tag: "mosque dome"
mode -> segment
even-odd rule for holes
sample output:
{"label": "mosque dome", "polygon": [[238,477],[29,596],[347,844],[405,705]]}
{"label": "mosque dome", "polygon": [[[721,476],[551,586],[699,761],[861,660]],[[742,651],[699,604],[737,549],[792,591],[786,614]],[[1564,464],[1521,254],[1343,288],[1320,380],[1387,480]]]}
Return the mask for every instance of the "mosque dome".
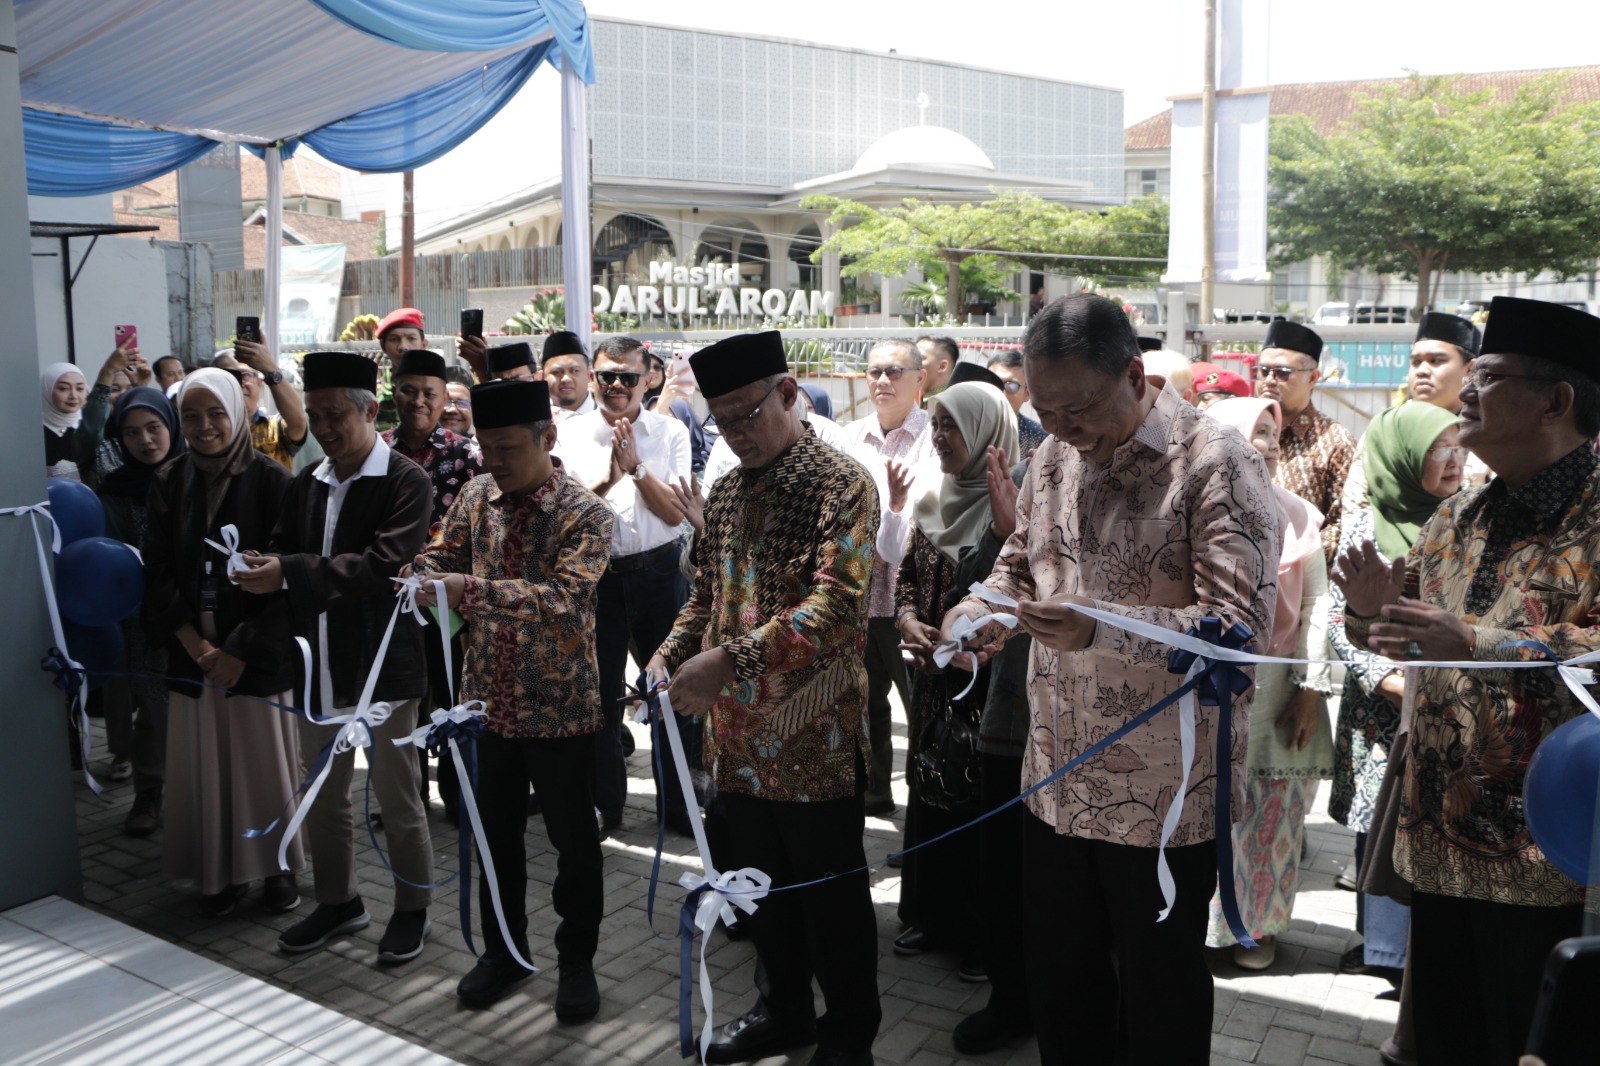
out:
{"label": "mosque dome", "polygon": [[933,167],[943,170],[963,170],[994,171],[995,166],[985,152],[971,140],[955,131],[940,126],[918,125],[899,129],[883,136],[864,151],[857,161],[854,169],[860,173],[908,165]]}

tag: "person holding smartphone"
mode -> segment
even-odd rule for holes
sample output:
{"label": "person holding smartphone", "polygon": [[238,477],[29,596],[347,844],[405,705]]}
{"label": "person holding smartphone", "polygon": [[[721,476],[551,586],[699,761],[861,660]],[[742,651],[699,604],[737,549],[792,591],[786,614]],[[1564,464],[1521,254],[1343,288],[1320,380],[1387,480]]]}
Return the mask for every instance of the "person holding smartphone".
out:
{"label": "person holding smartphone", "polygon": [[[256,449],[292,471],[295,457],[307,441],[309,425],[301,395],[286,379],[271,351],[259,338],[238,334],[233,349],[225,349],[213,359],[212,365],[233,373],[240,381],[249,418],[251,439]],[[268,414],[261,402],[263,384],[270,392],[279,413]]]}

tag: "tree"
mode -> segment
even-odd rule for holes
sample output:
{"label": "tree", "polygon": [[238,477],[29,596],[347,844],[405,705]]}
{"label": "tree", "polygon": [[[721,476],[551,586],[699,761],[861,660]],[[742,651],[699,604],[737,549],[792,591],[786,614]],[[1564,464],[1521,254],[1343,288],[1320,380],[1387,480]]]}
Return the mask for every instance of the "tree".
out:
{"label": "tree", "polygon": [[895,206],[879,207],[831,196],[807,196],[801,207],[828,212],[836,231],[811,255],[814,262],[830,251],[850,261],[840,271],[847,277],[881,274],[902,275],[913,268],[944,269],[945,307],[954,313],[963,308],[967,283],[991,286],[1002,273],[1024,267],[1061,270],[1063,262],[1070,263],[1074,273],[1094,274],[1088,268],[1106,265],[1098,259],[1086,263],[1058,256],[1123,256],[1125,247],[1160,248],[1153,257],[1164,259],[1166,250],[1165,207],[1143,203],[1096,213],[1045,200],[1029,192],[997,191],[991,200],[973,203],[944,203],[907,198]]}
{"label": "tree", "polygon": [[1292,263],[1325,253],[1341,268],[1365,267],[1418,282],[1414,319],[1427,310],[1446,269],[1473,274],[1550,271],[1563,278],[1588,271],[1600,246],[1600,213],[1592,209],[1600,187],[1600,107],[1562,104],[1560,76],[1529,81],[1514,95],[1498,99],[1494,91],[1456,92],[1448,78],[1413,78],[1359,102],[1353,117],[1328,137],[1318,134],[1304,115],[1275,119],[1271,130],[1269,216],[1274,263]]}

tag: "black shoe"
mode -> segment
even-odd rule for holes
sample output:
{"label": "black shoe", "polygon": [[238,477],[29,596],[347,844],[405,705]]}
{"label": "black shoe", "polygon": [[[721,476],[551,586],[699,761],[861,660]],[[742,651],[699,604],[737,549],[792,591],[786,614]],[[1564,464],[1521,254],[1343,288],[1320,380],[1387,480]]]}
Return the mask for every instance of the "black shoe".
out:
{"label": "black shoe", "polygon": [[560,964],[555,1009],[557,1020],[563,1023],[574,1023],[587,1021],[595,1017],[599,1011],[600,1001],[598,988],[592,965],[585,963],[573,964]]}
{"label": "black shoe", "polygon": [[136,794],[130,812],[124,822],[123,831],[125,835],[138,838],[147,837],[160,826],[161,792],[159,788]]}
{"label": "black shoe", "polygon": [[1351,863],[1334,879],[1334,884],[1337,889],[1354,892],[1358,890],[1355,864]]}
{"label": "black shoe", "polygon": [[709,1066],[745,1062],[784,1053],[816,1042],[815,1021],[808,1020],[802,1024],[787,1024],[769,1016],[763,1003],[716,1029],[710,1046],[705,1049],[704,1061]]}
{"label": "black shoe", "polygon": [[249,884],[231,884],[218,893],[200,896],[199,909],[202,916],[208,918],[222,918],[232,913],[241,899],[248,893]]}
{"label": "black shoe", "polygon": [[893,951],[897,956],[906,957],[913,957],[921,955],[935,946],[934,939],[924,931],[914,928],[910,928],[893,942]]}
{"label": "black shoe", "polygon": [[874,1066],[874,1058],[870,1051],[851,1052],[819,1047],[809,1061],[809,1066]]}
{"label": "black shoe", "polygon": [[283,913],[294,909],[300,902],[300,895],[295,874],[290,873],[269,876],[265,879],[261,901],[263,909],[269,913]]}
{"label": "black shoe", "polygon": [[891,797],[874,798],[870,797],[865,800],[864,814],[869,817],[890,817],[896,812],[896,805]]}
{"label": "black shoe", "polygon": [[1000,1049],[1013,1040],[1031,1033],[1032,1025],[1026,1021],[1008,1020],[1002,1011],[991,1005],[979,1010],[957,1023],[952,1032],[952,1040],[956,1050],[964,1054],[981,1054]]}
{"label": "black shoe", "polygon": [[358,895],[346,903],[337,905],[319,904],[312,914],[287,930],[279,937],[278,945],[280,950],[292,954],[311,951],[322,947],[333,937],[364,928],[370,923],[370,917]]}
{"label": "black shoe", "polygon": [[394,912],[380,941],[378,959],[380,964],[393,965],[403,963],[415,958],[422,952],[431,927],[425,908],[415,910]]}
{"label": "black shoe", "polygon": [[527,970],[514,961],[495,959],[486,956],[479,959],[477,964],[458,984],[456,994],[465,1005],[475,1008],[486,1008],[504,998],[513,988],[534,975],[534,971]]}
{"label": "black shoe", "polygon": [[977,962],[967,962],[962,964],[958,972],[958,976],[961,981],[969,983],[983,983],[988,981],[988,975],[982,964]]}

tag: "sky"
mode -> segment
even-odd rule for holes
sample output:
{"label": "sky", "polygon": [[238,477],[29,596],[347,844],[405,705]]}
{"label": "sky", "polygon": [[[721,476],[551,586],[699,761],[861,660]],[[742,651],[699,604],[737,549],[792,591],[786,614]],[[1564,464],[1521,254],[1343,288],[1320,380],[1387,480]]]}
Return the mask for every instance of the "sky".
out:
{"label": "sky", "polygon": [[[983,4],[962,0],[921,0],[916,4],[871,0],[813,0],[784,4],[752,3],[748,0],[697,0],[692,4],[654,0],[591,0],[590,15],[789,38],[936,59],[1123,89],[1125,127],[1167,108],[1169,96],[1198,92],[1201,86],[1203,10],[1200,0],[1030,0]],[[1419,0],[1345,0],[1327,4],[1302,0],[1242,0],[1269,18],[1269,80],[1277,84],[1404,76],[1409,69],[1426,74],[1530,69],[1600,63],[1600,6],[1593,0],[1535,0],[1512,7],[1501,0],[1461,0],[1449,5]],[[559,77],[543,68],[511,105],[464,145],[417,175],[418,232],[513,194],[560,172],[555,120],[559,99]]]}

